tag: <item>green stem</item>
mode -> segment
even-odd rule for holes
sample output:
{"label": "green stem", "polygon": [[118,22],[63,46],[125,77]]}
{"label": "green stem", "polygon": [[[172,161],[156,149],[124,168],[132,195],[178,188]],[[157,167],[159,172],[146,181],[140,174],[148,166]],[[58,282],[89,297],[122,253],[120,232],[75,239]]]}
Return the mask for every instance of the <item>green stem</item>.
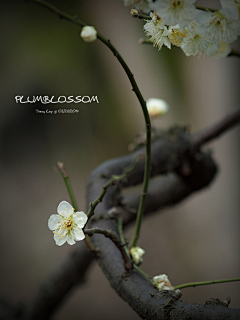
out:
{"label": "green stem", "polygon": [[154,284],[154,283],[151,277],[147,274],[139,267],[137,265],[133,264],[133,267],[140,273],[148,280],[153,284]]}
{"label": "green stem", "polygon": [[69,195],[71,200],[72,205],[76,212],[77,210],[78,212],[78,207],[74,193],[71,185],[70,180],[68,176],[64,167],[64,164],[61,162],[57,162],[57,165],[60,172],[63,178]]}
{"label": "green stem", "polygon": [[[75,211],[78,211],[78,207],[74,193],[71,185],[70,180],[64,167],[64,164],[61,162],[57,162],[57,166],[60,171],[61,174],[63,178],[69,195],[71,200],[71,202]],[[87,246],[90,251],[95,251],[95,248],[92,243],[88,235],[86,235],[84,240]]]}
{"label": "green stem", "polygon": [[135,18],[143,19],[147,20],[151,20],[152,18],[150,16],[137,13],[131,13],[131,15]]}
{"label": "green stem", "polygon": [[196,282],[183,284],[175,287],[174,289],[177,290],[175,289],[180,289],[190,287],[194,287],[204,285],[206,285],[220,283],[231,282],[236,281],[240,281],[240,278],[233,278],[235,279],[230,279],[216,280],[210,281]]}
{"label": "green stem", "polygon": [[131,258],[126,242],[123,232],[123,221],[122,217],[119,217],[118,220],[118,228],[119,236],[121,241],[124,245],[124,247],[125,251],[129,258]]}
{"label": "green stem", "polygon": [[[151,162],[151,124],[149,114],[147,109],[146,102],[143,97],[139,89],[132,73],[128,66],[120,54],[110,41],[104,37],[99,33],[97,33],[97,38],[101,41],[112,51],[114,55],[118,60],[125,71],[127,75],[132,86],[132,89],[135,93],[141,105],[144,116],[146,128],[146,156],[144,176],[143,185],[143,189],[140,201],[137,215],[137,219],[134,234],[130,246],[135,246],[140,232],[141,224],[145,206],[146,192],[147,194],[149,180],[150,176]],[[86,25],[85,23],[76,17],[71,16],[65,13],[54,6],[43,0],[27,0],[29,1],[37,3],[47,8],[57,15],[61,18],[65,19],[75,24],[82,26],[82,27]]]}

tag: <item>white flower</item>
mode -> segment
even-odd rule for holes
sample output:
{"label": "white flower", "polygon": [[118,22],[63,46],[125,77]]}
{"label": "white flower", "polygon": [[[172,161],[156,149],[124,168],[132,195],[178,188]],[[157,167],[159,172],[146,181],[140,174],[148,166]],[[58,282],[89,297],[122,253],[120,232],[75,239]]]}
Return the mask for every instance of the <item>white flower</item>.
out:
{"label": "white flower", "polygon": [[163,274],[153,277],[153,281],[155,286],[158,290],[174,290],[174,288],[171,284],[169,280],[167,275]]}
{"label": "white flower", "polygon": [[210,40],[206,37],[202,31],[201,25],[194,20],[192,20],[190,26],[186,28],[186,36],[183,40],[180,46],[186,55],[187,56],[195,55],[203,53],[206,50],[210,43]]}
{"label": "white flower", "polygon": [[169,33],[168,29],[167,28],[164,24],[162,19],[156,19],[156,17],[157,16],[153,15],[151,20],[148,20],[147,22],[144,26],[145,33],[147,37],[150,37],[150,41],[153,42],[153,45],[158,47],[158,48],[160,51],[163,45],[164,45],[171,49],[171,43],[168,37]]}
{"label": "white flower", "polygon": [[219,41],[230,43],[236,40],[240,31],[240,20],[232,18],[231,13],[227,10],[222,9],[214,12],[214,13],[210,12],[206,12],[198,13],[198,21],[204,28],[206,35],[212,42]]}
{"label": "white flower", "polygon": [[239,19],[240,13],[240,0],[220,0],[222,7],[225,11],[228,11],[232,18],[233,19]]}
{"label": "white flower", "polygon": [[230,44],[222,41],[220,42],[214,43],[209,45],[209,46],[205,52],[204,52],[207,56],[216,58],[220,58],[227,57],[231,52],[231,48]]}
{"label": "white flower", "polygon": [[169,111],[169,106],[165,100],[161,99],[153,98],[151,98],[146,101],[147,108],[150,116],[151,117],[161,116],[163,115]]}
{"label": "white flower", "polygon": [[92,26],[84,26],[81,31],[80,35],[82,39],[86,42],[92,42],[96,40],[97,38],[97,33],[96,29]]}
{"label": "white flower", "polygon": [[169,26],[179,24],[182,29],[192,20],[195,18],[196,10],[197,10],[195,6],[192,4],[197,1],[195,0],[177,0],[179,1],[171,0],[159,0],[154,3],[154,10],[156,10],[158,16],[162,19],[163,19],[164,23]]}
{"label": "white flower", "polygon": [[142,248],[138,247],[133,247],[130,249],[130,253],[132,257],[134,262],[137,264],[138,264],[143,261],[143,256],[145,253],[145,252]]}
{"label": "white flower", "polygon": [[75,244],[74,240],[78,241],[83,240],[85,236],[82,230],[87,221],[87,216],[83,211],[74,213],[74,209],[67,201],[62,201],[58,206],[57,210],[58,214],[51,215],[48,221],[48,226],[50,230],[53,230],[54,235],[54,239],[57,245],[61,246],[66,242],[71,245]]}
{"label": "white flower", "polygon": [[124,5],[126,6],[133,7],[138,10],[142,10],[142,11],[147,13],[150,12],[151,9],[150,6],[152,2],[152,0],[124,0]]}
{"label": "white flower", "polygon": [[179,47],[184,39],[187,35],[187,33],[186,29],[182,32],[181,30],[180,32],[180,27],[178,24],[174,26],[169,26],[168,29],[168,37],[173,45],[175,45]]}

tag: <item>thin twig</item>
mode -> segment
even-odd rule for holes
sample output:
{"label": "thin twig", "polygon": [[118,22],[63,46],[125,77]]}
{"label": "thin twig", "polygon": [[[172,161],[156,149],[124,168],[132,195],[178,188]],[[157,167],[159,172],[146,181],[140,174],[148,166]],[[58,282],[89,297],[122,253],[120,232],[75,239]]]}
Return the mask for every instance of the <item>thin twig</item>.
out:
{"label": "thin twig", "polygon": [[[61,162],[57,162],[57,166],[60,171],[61,174],[63,178],[69,195],[71,200],[71,202],[75,211],[78,211],[78,207],[74,193],[71,185],[70,180],[66,171],[63,163]],[[95,248],[91,242],[90,238],[87,235],[84,240],[86,244],[86,245],[90,251],[95,251]]]}
{"label": "thin twig", "polygon": [[108,188],[114,183],[118,181],[120,181],[126,178],[129,172],[130,173],[135,167],[137,160],[138,162],[138,157],[137,159],[135,159],[131,165],[125,169],[121,175],[113,175],[103,186],[102,191],[98,197],[92,202],[89,205],[89,209],[87,213],[88,219],[89,219],[94,215],[94,211],[96,207],[102,200],[106,193]]}
{"label": "thin twig", "polygon": [[131,258],[127,245],[123,232],[123,221],[122,217],[119,217],[118,220],[118,231],[121,242],[125,245],[124,246],[125,251],[129,258]]}
{"label": "thin twig", "polygon": [[227,130],[231,128],[240,122],[240,109],[230,114],[215,124],[199,133],[194,134],[192,137],[192,143],[193,149],[198,148],[202,145],[216,138]]}
{"label": "thin twig", "polygon": [[140,14],[136,12],[132,12],[134,13],[131,12],[131,13],[132,17],[140,19],[151,20],[152,19],[151,16]]}
{"label": "thin twig", "polygon": [[179,289],[181,289],[189,287],[194,287],[204,285],[214,284],[221,283],[229,282],[240,281],[240,278],[235,278],[233,279],[226,279],[218,280],[208,281],[198,282],[188,283],[176,286],[174,289],[174,290]]}
{"label": "thin twig", "polygon": [[70,180],[68,176],[63,163],[61,162],[57,162],[57,166],[63,178],[69,195],[71,200],[71,202],[75,211],[78,211],[78,207],[74,193],[71,185]]}
{"label": "thin twig", "polygon": [[154,283],[151,277],[147,274],[139,267],[135,264],[133,264],[133,267],[140,273],[148,280],[154,285]]}
{"label": "thin twig", "polygon": [[118,237],[117,233],[112,230],[106,230],[95,227],[93,228],[84,230],[84,233],[90,236],[91,236],[96,233],[101,234],[102,234],[106,237],[112,240],[117,247],[121,253],[122,257],[124,261],[125,268],[128,272],[129,271],[132,269],[132,263],[130,258],[127,254],[124,248],[125,244],[122,243],[119,236]]}

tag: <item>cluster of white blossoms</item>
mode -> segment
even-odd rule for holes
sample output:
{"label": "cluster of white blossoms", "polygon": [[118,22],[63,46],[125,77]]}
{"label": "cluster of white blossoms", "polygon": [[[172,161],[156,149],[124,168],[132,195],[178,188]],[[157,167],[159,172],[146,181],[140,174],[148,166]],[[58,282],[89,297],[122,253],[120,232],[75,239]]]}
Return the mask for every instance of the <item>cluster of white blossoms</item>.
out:
{"label": "cluster of white blossoms", "polygon": [[153,277],[153,282],[155,286],[158,290],[174,290],[174,288],[171,284],[169,280],[167,275],[163,274]]}
{"label": "cluster of white blossoms", "polygon": [[48,221],[48,226],[50,230],[53,230],[54,235],[54,239],[57,245],[60,246],[66,242],[71,245],[75,244],[75,240],[77,241],[84,240],[85,236],[82,230],[88,219],[87,215],[83,211],[74,213],[74,209],[67,201],[62,201],[58,206],[57,210],[58,214],[52,214]]}
{"label": "cluster of white blossoms", "polygon": [[143,248],[137,247],[133,247],[130,249],[130,253],[134,262],[138,265],[139,263],[143,262],[143,255],[145,254],[145,250],[141,249]]}
{"label": "cluster of white blossoms", "polygon": [[240,33],[240,0],[219,0],[223,9],[217,10],[198,10],[194,4],[197,0],[163,0],[127,1],[125,0],[125,4],[142,11],[150,14],[151,19],[147,20],[144,28],[146,36],[150,37],[150,41],[160,50],[164,44],[171,50],[171,44],[180,47],[187,56],[196,55],[202,55],[219,58],[220,57],[226,57],[231,51],[230,43],[234,42]]}

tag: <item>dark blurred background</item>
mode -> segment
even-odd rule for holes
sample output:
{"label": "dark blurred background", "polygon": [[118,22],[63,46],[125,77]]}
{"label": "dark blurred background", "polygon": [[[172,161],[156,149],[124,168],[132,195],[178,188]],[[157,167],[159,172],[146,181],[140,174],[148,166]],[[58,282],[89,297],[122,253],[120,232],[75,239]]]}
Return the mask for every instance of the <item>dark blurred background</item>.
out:
{"label": "dark blurred background", "polygon": [[[90,172],[104,160],[126,154],[128,146],[138,132],[145,130],[141,109],[124,72],[113,54],[99,41],[88,44],[79,38],[80,28],[55,16],[49,11],[33,3],[11,0],[0,3],[1,62],[0,85],[1,94],[0,139],[1,156],[0,161],[1,191],[0,235],[1,245],[1,279],[0,294],[14,303],[28,303],[36,293],[43,280],[72,248],[67,245],[57,247],[47,226],[48,217],[55,212],[60,201],[69,199],[62,179],[56,168],[57,160],[64,163],[71,180],[81,211],[86,208],[86,183]],[[209,145],[220,168],[220,172],[213,184],[206,190],[194,195],[179,205],[146,218],[143,225],[139,245],[147,251],[142,268],[151,276],[166,272],[173,285],[188,282],[239,277],[240,264],[239,253],[239,224],[240,154],[239,139],[240,129],[236,127]],[[68,14],[76,15],[112,41],[124,58],[132,71],[145,99],[153,97],[166,99],[171,108],[170,113],[153,124],[165,128],[175,124],[189,125],[193,133],[200,130],[225,116],[239,107],[239,58],[211,59],[187,57],[177,48],[170,50],[165,48],[159,52],[150,45],[139,45],[137,40],[143,36],[143,21],[133,19],[121,1],[98,0],[82,1],[50,1]],[[139,319],[138,315],[113,291],[96,263],[91,266],[87,282],[72,293],[56,312],[53,318],[57,320],[70,319]],[[240,308],[240,283],[229,283],[182,290],[184,302],[202,303],[211,297],[223,300],[228,296],[232,297],[231,307]],[[33,96],[40,95],[58,96],[97,95],[100,103],[48,105],[34,104],[15,104],[15,95]],[[77,108],[80,113],[51,115],[36,113],[36,109],[46,109]],[[198,4],[219,7],[219,1],[197,1]],[[132,227],[125,232],[130,237],[132,233]],[[232,46],[239,50],[239,41]]]}

